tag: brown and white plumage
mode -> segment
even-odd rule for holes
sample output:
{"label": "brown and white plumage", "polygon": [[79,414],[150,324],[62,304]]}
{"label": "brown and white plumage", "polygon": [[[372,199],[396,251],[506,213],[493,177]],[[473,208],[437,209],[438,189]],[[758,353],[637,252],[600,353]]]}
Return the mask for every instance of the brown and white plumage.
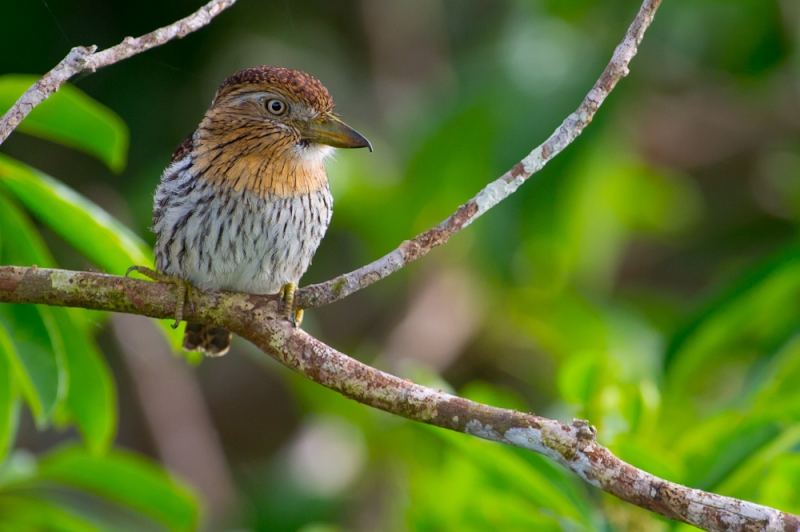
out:
{"label": "brown and white plumage", "polygon": [[[156,191],[153,230],[156,234],[156,267],[159,272],[183,280],[200,289],[219,289],[258,294],[274,294],[287,285],[296,285],[307,268],[328,227],[332,212],[332,199],[323,162],[333,151],[333,147],[369,147],[367,140],[332,115],[333,104],[327,90],[314,78],[302,72],[276,67],[256,67],[234,74],[222,84],[198,129],[179,146]],[[230,341],[230,333],[221,329],[189,324],[184,342],[185,349],[199,349],[214,355],[225,354]]]}

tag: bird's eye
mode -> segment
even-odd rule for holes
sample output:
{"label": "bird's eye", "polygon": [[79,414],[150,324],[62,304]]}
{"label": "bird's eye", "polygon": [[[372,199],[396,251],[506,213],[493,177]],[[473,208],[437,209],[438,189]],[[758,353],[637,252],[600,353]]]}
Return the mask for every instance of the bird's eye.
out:
{"label": "bird's eye", "polygon": [[287,109],[286,103],[281,100],[277,99],[272,99],[266,101],[265,105],[268,111],[272,114],[277,116],[281,115],[285,113]]}

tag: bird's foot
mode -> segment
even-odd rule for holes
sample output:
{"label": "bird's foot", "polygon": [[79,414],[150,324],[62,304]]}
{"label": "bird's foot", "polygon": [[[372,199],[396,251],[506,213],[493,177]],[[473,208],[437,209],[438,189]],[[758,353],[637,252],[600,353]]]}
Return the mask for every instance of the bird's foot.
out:
{"label": "bird's foot", "polygon": [[[178,292],[176,304],[175,321],[172,325],[173,330],[177,328],[183,319],[183,311],[185,302],[189,300],[191,306],[191,294],[192,286],[186,281],[175,276],[170,275],[142,266],[135,265],[128,268],[124,276],[127,277],[134,271],[154,281],[176,285]],[[194,310],[192,305],[192,312]]]}
{"label": "bird's foot", "polygon": [[296,328],[300,328],[303,320],[304,313],[304,309],[298,309],[294,311],[293,316],[288,317],[290,321]]}
{"label": "bird's foot", "polygon": [[300,327],[302,322],[304,313],[303,309],[294,309],[294,297],[297,287],[294,283],[288,283],[282,287],[279,293],[279,298],[281,302],[283,315],[296,327]]}

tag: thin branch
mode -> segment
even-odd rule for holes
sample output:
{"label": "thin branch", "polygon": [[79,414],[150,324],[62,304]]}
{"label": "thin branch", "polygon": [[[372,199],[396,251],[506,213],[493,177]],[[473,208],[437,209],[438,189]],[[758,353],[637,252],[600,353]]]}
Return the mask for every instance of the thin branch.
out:
{"label": "thin branch", "polygon": [[575,140],[592,120],[601,105],[620,79],[629,73],[628,66],[636,53],[645,31],[651,23],[661,0],[645,0],[638,13],[601,76],[575,112],[568,116],[549,138],[513,167],[478,193],[475,197],[459,207],[455,213],[433,228],[408,241],[404,241],[398,248],[381,258],[356,270],[319,284],[303,287],[295,296],[295,304],[303,308],[322,306],[343,298],[393,273],[413,261],[427,254],[432,248],[447,242],[450,237],[468,225],[502,200],[511,195],[523,183]]}
{"label": "thin branch", "polygon": [[[194,290],[186,310],[187,318],[227,328],[245,338],[283,365],[324,386],[358,402],[416,421],[533,451],[553,459],[590,484],[633,504],[664,516],[710,531],[761,531],[800,532],[800,517],[763,506],[694,489],[661,479],[622,461],[596,441],[594,428],[581,419],[566,423],[529,414],[488,406],[418,385],[372,368],[322,343],[279,316],[276,297]],[[0,268],[0,302],[42,304],[124,312],[168,319],[175,314],[176,291],[175,286],[95,273],[7,266]]]}
{"label": "thin branch", "polygon": [[212,0],[196,12],[174,23],[137,38],[127,37],[119,44],[96,53],[97,46],[85,47],[81,46],[73,48],[66,57],[25,92],[0,120],[0,145],[4,142],[12,132],[36,106],[40,104],[72,77],[82,72],[91,71],[110,65],[165,43],[176,38],[182,38],[206,25],[223,10],[233,5],[236,0]]}

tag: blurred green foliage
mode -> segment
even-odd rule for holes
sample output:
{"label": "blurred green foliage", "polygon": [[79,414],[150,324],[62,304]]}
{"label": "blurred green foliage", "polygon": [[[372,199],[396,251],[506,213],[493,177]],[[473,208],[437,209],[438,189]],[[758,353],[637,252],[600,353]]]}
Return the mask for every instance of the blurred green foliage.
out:
{"label": "blurred green foliage", "polygon": [[[660,477],[800,514],[800,246],[796,233],[800,216],[800,9],[793,0],[673,0],[662,5],[626,77],[581,138],[509,198],[428,257],[345,301],[309,312],[306,327],[317,337],[372,365],[479,401],[563,419],[586,418],[598,428],[598,439],[622,458]],[[365,264],[443,219],[547,137],[589,91],[638,8],[639,0],[378,1],[314,2],[239,3],[200,33],[75,81],[83,90],[68,86],[23,123],[19,131],[57,144],[13,134],[0,155],[0,260],[6,264],[99,268],[118,275],[131,264],[150,264],[152,192],[174,146],[197,125],[218,83],[235,70],[256,64],[275,64],[308,70],[330,88],[342,117],[372,140],[376,153],[341,153],[328,165],[336,207],[331,227],[304,282],[317,282]],[[311,532],[341,530],[687,530],[603,495],[540,456],[407,422],[363,407],[288,372],[242,342],[228,356],[196,368],[238,489],[239,505],[216,521],[220,528]],[[6,457],[0,475],[0,530],[191,530],[197,519],[196,504],[186,490],[142,459],[111,448],[111,440],[155,456],[103,315],[72,309],[5,306],[0,309],[0,449]],[[0,38],[28,45],[27,52],[0,57],[0,73],[45,72],[76,44],[110,45],[177,19],[197,7],[192,1],[113,5],[98,0],[19,2],[5,6]],[[23,429],[27,422],[41,429],[77,427],[83,447],[50,447]],[[0,75],[0,108],[7,107],[33,77]],[[275,392],[262,400],[266,384]]]}

